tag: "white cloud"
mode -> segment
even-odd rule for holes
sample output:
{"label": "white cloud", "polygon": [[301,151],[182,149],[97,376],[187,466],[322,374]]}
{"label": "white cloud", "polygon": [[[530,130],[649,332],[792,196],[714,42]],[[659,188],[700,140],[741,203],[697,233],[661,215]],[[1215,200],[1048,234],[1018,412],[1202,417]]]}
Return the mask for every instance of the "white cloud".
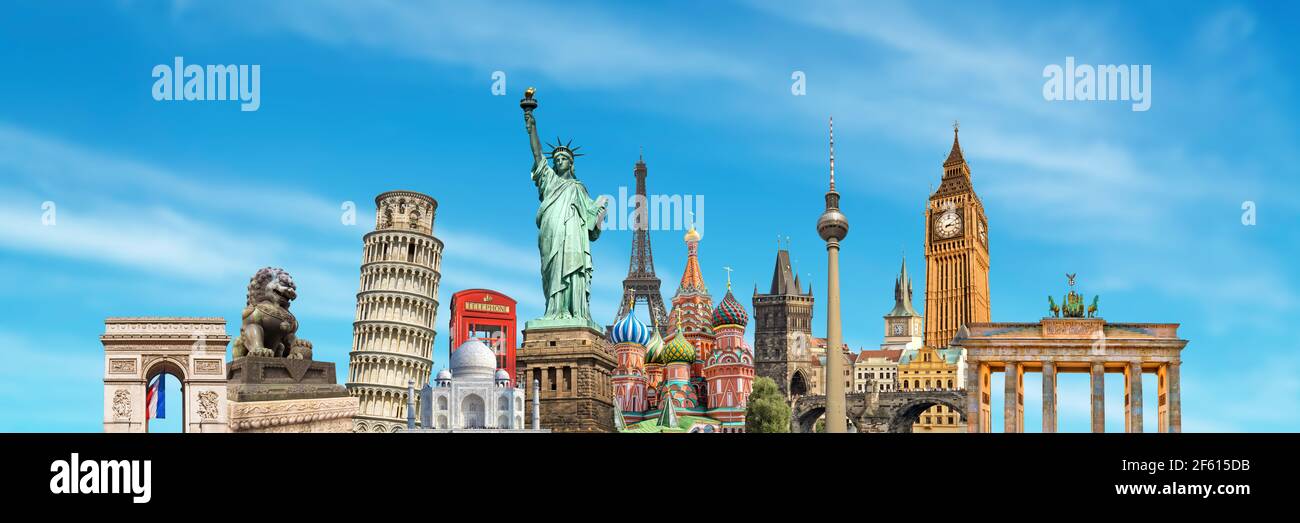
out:
{"label": "white cloud", "polygon": [[[587,6],[560,5],[541,10],[534,4],[507,2],[480,3],[392,1],[361,3],[339,0],[308,3],[224,3],[206,6],[254,30],[282,30],[331,46],[368,48],[436,63],[543,76],[557,84],[580,83],[584,86],[623,86],[649,77],[747,77],[750,73],[744,64],[729,57],[680,42],[682,36],[671,23],[655,24],[653,10],[635,19],[617,18]],[[192,5],[183,15],[197,17],[212,14]],[[256,18],[241,16],[251,8],[259,12]],[[488,91],[490,82],[484,77],[484,92]]]}
{"label": "white cloud", "polygon": [[[41,225],[40,198],[28,197],[0,202],[0,244],[10,250],[65,257],[122,266],[166,276],[178,276],[193,280],[227,276],[233,271],[248,272],[248,266],[257,269],[257,256],[277,251],[278,240],[259,235],[242,235],[178,214],[175,210],[162,207],[141,208],[107,205],[94,207],[66,205],[56,206],[56,225]],[[247,249],[251,244],[261,245],[259,250]]]}
{"label": "white cloud", "polygon": [[[195,209],[221,213],[243,219],[251,218],[248,202],[250,191],[270,191],[278,209],[285,211],[276,215],[277,222],[325,232],[353,234],[355,230],[339,226],[342,202],[333,203],[326,199],[276,186],[269,187],[255,180],[246,180],[247,185],[228,183],[224,185],[203,182],[207,169],[187,167],[183,173],[72,143],[27,129],[0,122],[0,171],[12,183],[46,199],[61,203],[60,197],[95,196],[101,201],[110,201],[110,195],[136,204],[157,204],[158,208]],[[364,223],[365,208],[363,204],[358,210],[359,223]]]}

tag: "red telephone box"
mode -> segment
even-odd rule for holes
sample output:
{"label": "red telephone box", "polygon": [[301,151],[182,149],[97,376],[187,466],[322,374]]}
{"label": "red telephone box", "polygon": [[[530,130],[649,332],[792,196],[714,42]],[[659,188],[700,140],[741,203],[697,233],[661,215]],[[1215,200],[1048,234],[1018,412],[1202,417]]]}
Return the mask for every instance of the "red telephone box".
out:
{"label": "red telephone box", "polygon": [[513,382],[516,376],[515,362],[517,345],[516,338],[516,301],[502,293],[485,289],[470,289],[460,291],[452,295],[450,306],[450,352],[454,352],[464,342],[472,338],[477,338],[497,353],[497,367],[508,372]]}

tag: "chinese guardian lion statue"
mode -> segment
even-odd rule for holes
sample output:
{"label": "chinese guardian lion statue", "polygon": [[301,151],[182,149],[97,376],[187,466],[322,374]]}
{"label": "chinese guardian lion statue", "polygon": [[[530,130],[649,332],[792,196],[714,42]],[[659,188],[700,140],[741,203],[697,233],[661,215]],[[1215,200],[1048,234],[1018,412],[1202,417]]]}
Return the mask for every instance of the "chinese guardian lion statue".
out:
{"label": "chinese guardian lion statue", "polygon": [[232,346],[233,359],[245,356],[262,357],[280,357],[311,360],[312,355],[312,344],[308,341],[295,336],[299,323],[289,310],[290,302],[297,298],[296,287],[289,273],[279,268],[266,267],[258,271],[251,279],[247,290],[247,304],[242,313],[242,323],[240,333]]}

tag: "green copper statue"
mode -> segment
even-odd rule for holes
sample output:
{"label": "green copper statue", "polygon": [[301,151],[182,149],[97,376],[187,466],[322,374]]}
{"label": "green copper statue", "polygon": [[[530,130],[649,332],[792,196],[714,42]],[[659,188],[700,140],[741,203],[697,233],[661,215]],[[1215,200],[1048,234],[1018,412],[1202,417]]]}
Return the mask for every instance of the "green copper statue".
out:
{"label": "green copper statue", "polygon": [[557,142],[546,155],[551,157],[550,165],[545,159],[532,112],[538,106],[533,97],[535,90],[530,86],[521,102],[533,157],[531,178],[538,189],[540,203],[536,217],[543,289],[546,297],[545,314],[540,318],[526,322],[525,328],[571,327],[580,326],[604,330],[590,318],[589,301],[593,270],[590,243],[598,238],[605,211],[605,203],[592,200],[583,184],[575,177],[574,160],[579,154],[567,144]]}
{"label": "green copper statue", "polygon": [[1054,317],[1077,318],[1095,318],[1098,311],[1099,296],[1095,295],[1091,304],[1085,308],[1083,295],[1074,290],[1077,273],[1066,273],[1069,286],[1069,290],[1059,306],[1049,294],[1049,311]]}

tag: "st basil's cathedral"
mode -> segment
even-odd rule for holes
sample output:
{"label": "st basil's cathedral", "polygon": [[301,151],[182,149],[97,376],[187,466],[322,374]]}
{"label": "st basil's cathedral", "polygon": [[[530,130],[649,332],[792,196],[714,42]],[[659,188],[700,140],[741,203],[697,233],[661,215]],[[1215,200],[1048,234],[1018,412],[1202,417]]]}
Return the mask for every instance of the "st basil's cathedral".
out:
{"label": "st basil's cathedral", "polygon": [[616,424],[621,432],[744,432],[745,410],[754,377],[753,352],[743,339],[749,315],[732,293],[729,281],[725,296],[715,307],[702,277],[697,256],[701,236],[692,226],[684,238],[687,248],[687,263],[668,318],[672,333],[664,340],[658,325],[648,326],[636,318],[634,299],[625,315],[614,324],[608,335],[618,362],[612,376]]}

